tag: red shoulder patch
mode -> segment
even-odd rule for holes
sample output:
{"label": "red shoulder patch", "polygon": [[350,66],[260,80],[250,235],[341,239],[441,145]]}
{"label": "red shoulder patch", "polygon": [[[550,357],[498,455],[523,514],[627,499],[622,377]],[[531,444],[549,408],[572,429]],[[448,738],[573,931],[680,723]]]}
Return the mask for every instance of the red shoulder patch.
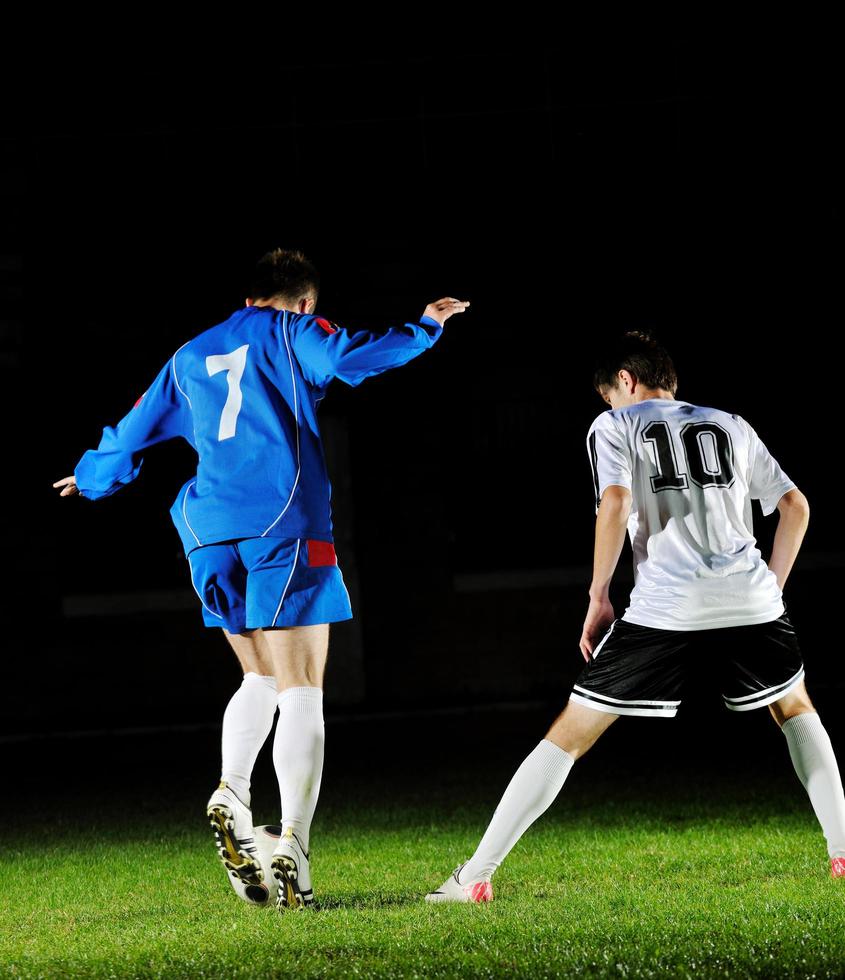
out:
{"label": "red shoulder patch", "polygon": [[329,321],[323,318],[318,317],[315,322],[326,332],[329,334],[333,334],[337,332],[338,328],[333,324]]}
{"label": "red shoulder patch", "polygon": [[137,400],[134,404],[133,408],[137,407],[143,399],[146,393],[145,391]]}

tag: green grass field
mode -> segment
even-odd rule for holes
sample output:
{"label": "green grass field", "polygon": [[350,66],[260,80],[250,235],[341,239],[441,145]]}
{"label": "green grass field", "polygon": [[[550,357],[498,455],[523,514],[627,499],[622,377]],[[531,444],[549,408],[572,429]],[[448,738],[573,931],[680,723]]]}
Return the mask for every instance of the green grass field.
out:
{"label": "green grass field", "polygon": [[[436,758],[423,754],[410,778],[401,760],[379,765],[366,738],[360,744],[375,774],[363,780],[364,764],[327,768],[321,805],[311,838],[316,909],[284,913],[247,906],[230,891],[202,816],[207,780],[191,774],[164,799],[150,797],[148,783],[79,796],[61,790],[51,814],[34,803],[1,856],[3,929],[0,945],[0,975],[18,977],[666,977],[840,977],[845,971],[845,881],[831,881],[824,843],[802,790],[777,755],[775,775],[750,763],[715,782],[712,773],[680,762],[629,780],[624,735],[572,775],[556,804],[519,843],[494,879],[495,901],[489,906],[428,906],[420,899],[471,852],[524,745],[492,745],[490,755],[476,758],[475,744],[446,772]],[[271,800],[264,812],[256,805],[256,823],[275,820]]]}

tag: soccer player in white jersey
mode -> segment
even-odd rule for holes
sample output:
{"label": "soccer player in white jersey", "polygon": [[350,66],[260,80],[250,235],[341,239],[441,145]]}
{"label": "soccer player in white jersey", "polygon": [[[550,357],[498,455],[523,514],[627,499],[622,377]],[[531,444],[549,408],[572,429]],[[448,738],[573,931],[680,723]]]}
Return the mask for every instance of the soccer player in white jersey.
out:
{"label": "soccer player in white jersey", "polygon": [[[580,645],[586,664],[562,713],[513,776],[475,853],[426,900],[476,902],[492,900],[491,876],[520,837],[556,798],[572,766],[619,716],[673,718],[679,709],[685,678],[696,663],[705,663],[718,675],[727,709],[746,712],[766,705],[785,735],[794,767],[808,794],[827,842],[832,877],[845,877],[845,798],[831,742],[805,690],[803,664],[795,631],[786,614],[781,594],[807,528],[809,510],[806,498],[783,471],[749,423],[737,415],[676,400],[676,372],[668,353],[648,334],[632,330],[604,359],[594,378],[596,390],[611,407],[590,426],[587,445],[594,480],[597,512],[593,579]],[[617,619],[609,598],[609,586],[628,531],[633,549],[635,582],[625,614]],[[759,500],[764,515],[780,512],[769,563],[763,560],[752,533],[752,500]]]}

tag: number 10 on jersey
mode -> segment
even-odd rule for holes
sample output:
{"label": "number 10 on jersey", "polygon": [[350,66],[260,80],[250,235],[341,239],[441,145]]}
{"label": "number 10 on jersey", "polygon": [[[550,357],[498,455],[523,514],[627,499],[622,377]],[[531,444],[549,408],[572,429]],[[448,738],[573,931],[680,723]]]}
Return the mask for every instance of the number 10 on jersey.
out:
{"label": "number 10 on jersey", "polygon": [[[730,434],[717,423],[709,421],[686,423],[680,434],[687,466],[687,472],[695,484],[701,488],[714,487],[729,488],[734,482],[734,452]],[[656,493],[665,490],[686,490],[689,485],[687,474],[679,470],[670,430],[666,421],[651,421],[643,430],[642,437],[645,442],[652,444],[659,474],[651,477],[652,490]]]}

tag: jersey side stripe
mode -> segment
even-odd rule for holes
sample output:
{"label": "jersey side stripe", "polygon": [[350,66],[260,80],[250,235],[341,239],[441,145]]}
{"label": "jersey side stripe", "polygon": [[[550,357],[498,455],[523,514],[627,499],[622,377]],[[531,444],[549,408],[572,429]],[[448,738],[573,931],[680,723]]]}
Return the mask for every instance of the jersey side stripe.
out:
{"label": "jersey side stripe", "polygon": [[172,358],[172,370],[174,382],[177,388],[184,397],[192,411],[192,405],[190,399],[180,385],[178,379],[176,371],[176,355],[191,341],[186,341],[174,354]]}
{"label": "jersey side stripe", "polygon": [[288,338],[287,323],[287,311],[283,313],[283,333],[289,361],[293,395],[296,436],[296,470],[295,479],[287,502],[273,522],[259,536],[265,536],[280,520],[290,506],[300,478],[301,469],[300,446],[300,440],[297,389],[292,354]]}
{"label": "jersey side stripe", "polygon": [[189,484],[185,491],[183,498],[182,513],[186,525],[197,542],[197,545],[201,545],[201,543],[193,528],[188,521],[186,511],[186,506],[187,496],[190,488],[196,484],[196,480]]}
{"label": "jersey side stripe", "polygon": [[590,451],[589,456],[593,479],[594,487],[595,505],[597,509],[600,504],[600,500],[596,440],[596,433],[594,430],[589,437],[589,443]]}

